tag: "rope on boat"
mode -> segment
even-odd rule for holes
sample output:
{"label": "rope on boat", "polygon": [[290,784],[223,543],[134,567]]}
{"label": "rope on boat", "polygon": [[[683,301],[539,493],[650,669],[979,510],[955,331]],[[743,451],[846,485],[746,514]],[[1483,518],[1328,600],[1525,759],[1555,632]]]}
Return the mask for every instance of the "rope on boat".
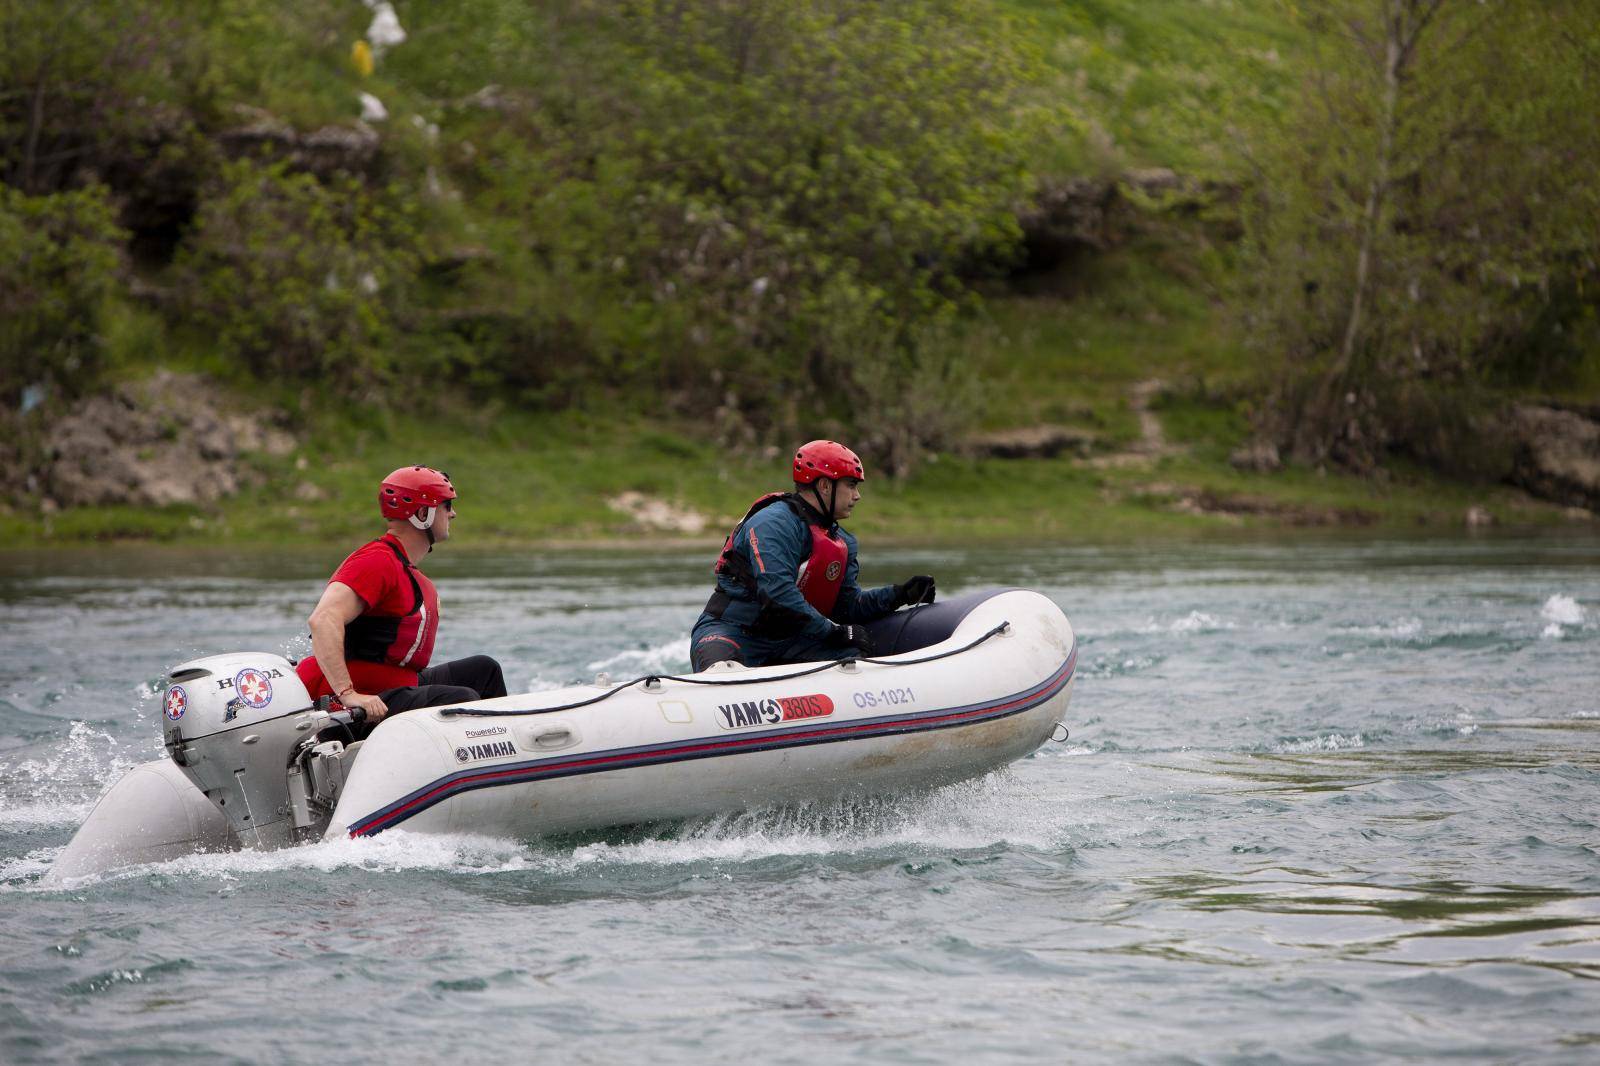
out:
{"label": "rope on boat", "polygon": [[1011,628],[1009,621],[1003,621],[966,645],[917,659],[893,661],[866,657],[829,661],[784,675],[744,678],[714,679],[697,676],[665,675],[646,675],[618,684],[605,692],[588,699],[551,707],[509,710],[463,707],[438,708],[439,713],[477,717],[510,717],[560,712],[577,709],[598,703],[641,683],[648,688],[663,681],[670,681],[709,686],[730,686],[785,681],[859,663],[896,667],[918,665],[943,659],[968,651]]}

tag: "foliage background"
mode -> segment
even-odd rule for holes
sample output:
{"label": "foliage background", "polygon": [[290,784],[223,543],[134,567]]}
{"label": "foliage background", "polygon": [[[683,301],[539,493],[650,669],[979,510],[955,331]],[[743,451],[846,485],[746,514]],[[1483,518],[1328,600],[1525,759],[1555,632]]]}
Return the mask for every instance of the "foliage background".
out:
{"label": "foliage background", "polygon": [[[0,438],[27,439],[78,397],[162,367],[198,370],[291,412],[306,440],[356,408],[378,435],[345,442],[355,463],[394,451],[420,405],[462,434],[522,426],[503,448],[567,439],[614,451],[602,478],[668,439],[668,462],[754,463],[798,437],[845,436],[913,494],[938,460],[952,476],[970,432],[1042,424],[1070,427],[1093,455],[1126,449],[1142,432],[1131,388],[1157,378],[1154,413],[1183,454],[1158,459],[1163,482],[1234,484],[1225,457],[1251,437],[1275,445],[1302,470],[1367,477],[1497,480],[1509,462],[1496,414],[1520,396],[1590,404],[1600,392],[1596,274],[1600,89],[1591,5],[1581,0],[752,0],[401,0],[404,41],[371,40],[376,0],[69,0],[56,6],[0,0]],[[1075,473],[1092,500],[1172,494],[1109,469]],[[1294,469],[1263,491],[1293,495]]]}

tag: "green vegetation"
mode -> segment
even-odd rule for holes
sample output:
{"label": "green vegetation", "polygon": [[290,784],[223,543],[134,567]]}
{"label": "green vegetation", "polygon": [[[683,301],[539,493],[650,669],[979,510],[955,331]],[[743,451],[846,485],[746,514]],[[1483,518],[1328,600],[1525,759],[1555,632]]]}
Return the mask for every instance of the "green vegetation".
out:
{"label": "green vegetation", "polygon": [[420,257],[407,203],[384,205],[347,174],[322,182],[309,175],[290,173],[282,162],[266,165],[247,160],[221,167],[170,271],[182,295],[185,323],[202,331],[247,374],[263,379],[304,378],[327,381],[339,392],[370,383],[389,369],[399,340],[398,314],[414,282]]}
{"label": "green vegetation", "polygon": [[[1242,474],[1217,461],[1214,440],[1241,431],[1237,425],[1216,427],[1217,406],[1175,399],[1167,425],[1194,429],[1202,447],[1147,463],[1088,465],[1070,457],[1014,461],[940,455],[901,480],[871,476],[852,530],[876,543],[933,544],[959,541],[1098,540],[1354,524],[1394,530],[1457,529],[1468,507],[1483,506],[1501,523],[1523,525],[1564,522],[1561,512],[1508,489],[1436,483],[1420,470],[1400,467],[1385,481],[1303,470],[1271,475]],[[483,546],[528,543],[582,546],[673,541],[712,545],[755,496],[782,485],[785,454],[775,450],[728,453],[688,424],[576,412],[558,416],[514,410],[457,411],[436,412],[430,419],[429,457],[450,473],[462,490],[460,531],[464,544]],[[6,521],[19,541],[64,544],[110,538],[134,538],[185,543],[262,542],[325,544],[370,535],[376,520],[375,481],[404,451],[401,415],[356,423],[328,414],[309,427],[312,444],[298,454],[255,460],[252,487],[218,506],[108,507],[15,513]],[[699,535],[649,528],[608,502],[630,490],[703,514],[711,521]]]}
{"label": "green vegetation", "polygon": [[116,286],[116,270],[125,233],[118,229],[103,187],[36,198],[0,185],[0,247],[6,250],[0,261],[0,402],[14,409],[26,384],[38,382],[73,396],[100,375],[108,360],[109,304]]}
{"label": "green vegetation", "polygon": [[1265,359],[1284,373],[1266,427],[1301,459],[1368,471],[1397,452],[1470,474],[1500,475],[1510,454],[1484,418],[1488,386],[1549,388],[1589,381],[1600,340],[1600,229],[1600,132],[1592,118],[1600,93],[1592,4],[1559,0],[1507,0],[1479,5],[1432,0],[1392,0],[1383,19],[1366,0],[1329,0],[1306,6],[1307,76],[1287,120],[1263,138],[1262,177],[1247,210],[1256,340]]}
{"label": "green vegetation", "polygon": [[[397,5],[407,39],[366,41],[374,14],[361,0],[74,0],[56,5],[0,0],[0,460],[37,464],[44,430],[80,396],[165,368],[200,371],[256,403],[288,411],[301,451],[256,462],[248,497],[205,508],[17,510],[26,537],[281,538],[285,523],[258,500],[284,498],[300,535],[315,538],[361,529],[372,476],[420,455],[494,494],[480,506],[475,537],[569,539],[632,535],[606,498],[633,488],[725,519],[782,475],[780,454],[798,437],[844,436],[881,472],[859,527],[900,536],[1109,536],[1329,522],[1457,524],[1472,503],[1514,522],[1560,517],[1493,485],[1510,461],[1492,416],[1509,397],[1600,394],[1600,67],[1584,0],[813,0],[435,0]],[[1064,425],[1091,441],[1086,456],[1019,461],[971,458],[960,443],[973,432]],[[1276,444],[1296,465],[1272,475],[1234,471],[1228,456],[1253,438]]]}

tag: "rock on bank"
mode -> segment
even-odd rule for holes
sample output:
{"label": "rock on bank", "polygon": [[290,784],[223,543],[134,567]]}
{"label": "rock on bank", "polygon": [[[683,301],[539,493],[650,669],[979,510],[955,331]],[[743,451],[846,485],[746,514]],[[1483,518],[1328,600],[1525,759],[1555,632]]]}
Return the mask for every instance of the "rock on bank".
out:
{"label": "rock on bank", "polygon": [[239,460],[248,453],[287,454],[297,446],[280,412],[241,409],[232,395],[201,376],[163,371],[141,381],[121,384],[109,392],[84,398],[43,429],[24,481],[29,494],[38,496],[46,510],[76,506],[206,504],[237,492],[249,479]]}

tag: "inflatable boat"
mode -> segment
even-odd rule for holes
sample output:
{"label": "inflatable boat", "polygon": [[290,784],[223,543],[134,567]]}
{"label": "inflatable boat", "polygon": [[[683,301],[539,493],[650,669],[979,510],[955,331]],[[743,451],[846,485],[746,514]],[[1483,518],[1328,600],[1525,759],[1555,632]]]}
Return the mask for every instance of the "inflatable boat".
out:
{"label": "inflatable boat", "polygon": [[616,685],[603,675],[588,685],[394,714],[357,742],[350,712],[312,702],[287,660],[269,654],[233,653],[195,660],[171,670],[162,692],[167,757],[133,768],[108,790],[46,876],[53,882],[207,850],[280,847],[317,839],[371,836],[397,829],[422,833],[474,833],[519,838],[671,820],[771,806],[929,788],[977,776],[1028,755],[1061,729],[1073,682],[1077,648],[1071,625],[1053,601],[1029,590],[993,590],[904,610],[871,625],[875,654],[855,660],[749,668],[726,662],[700,674],[642,676]]}

